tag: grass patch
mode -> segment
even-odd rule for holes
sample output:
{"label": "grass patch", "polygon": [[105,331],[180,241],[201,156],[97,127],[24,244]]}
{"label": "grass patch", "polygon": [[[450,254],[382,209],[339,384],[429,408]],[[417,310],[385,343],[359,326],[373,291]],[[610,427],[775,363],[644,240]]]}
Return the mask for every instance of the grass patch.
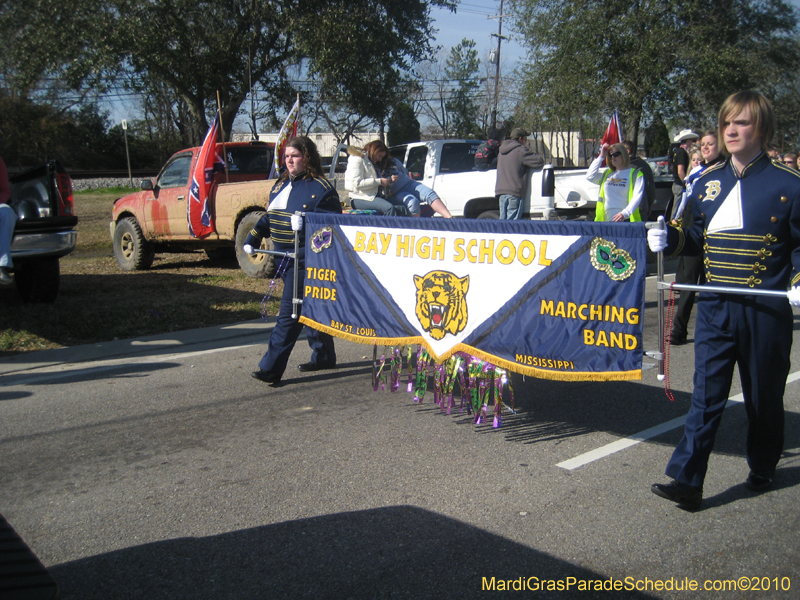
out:
{"label": "grass patch", "polygon": [[[23,305],[14,286],[0,287],[0,355],[159,334],[257,319],[261,317],[262,301],[271,284],[270,280],[247,278],[234,260],[210,260],[203,251],[175,254],[157,254],[151,270],[128,272],[121,270],[114,259],[109,227],[114,199],[131,191],[126,188],[78,192],[74,204],[79,219],[77,247],[74,252],[61,260],[61,288],[56,302],[51,305]],[[267,315],[274,316],[278,312],[282,286],[280,282],[267,305]]]}

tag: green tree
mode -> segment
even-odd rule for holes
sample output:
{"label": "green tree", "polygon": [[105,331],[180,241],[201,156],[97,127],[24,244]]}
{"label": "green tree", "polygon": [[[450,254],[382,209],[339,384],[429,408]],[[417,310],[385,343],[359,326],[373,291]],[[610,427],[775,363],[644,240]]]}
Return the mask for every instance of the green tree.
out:
{"label": "green tree", "polygon": [[545,116],[571,118],[600,113],[609,114],[617,107],[627,128],[626,137],[635,139],[645,116],[660,110],[674,117],[705,121],[728,93],[745,88],[765,88],[796,78],[796,68],[788,66],[797,52],[795,10],[782,0],[687,0],[637,0],[625,2],[621,0],[568,0],[556,3],[549,0],[510,0],[515,27],[528,45],[530,61],[524,90],[528,103],[546,104]]}
{"label": "green tree", "polygon": [[452,48],[446,62],[445,72],[452,83],[449,99],[446,104],[451,123],[451,131],[457,137],[467,137],[481,134],[479,123],[479,106],[475,99],[476,93],[480,86],[479,75],[480,64],[475,41],[464,38],[458,45]]}
{"label": "green tree", "polygon": [[400,3],[387,0],[267,0],[43,0],[33,3],[22,0],[7,0],[0,16],[0,30],[7,46],[15,46],[15,53],[3,60],[4,71],[14,75],[16,88],[25,95],[51,75],[67,81],[75,89],[97,88],[115,81],[147,91],[157,86],[170,91],[186,110],[177,124],[187,143],[200,143],[208,127],[207,115],[215,109],[217,92],[221,100],[223,127],[227,134],[249,91],[249,80],[259,83],[272,110],[285,110],[293,101],[295,93],[287,76],[287,68],[307,58],[306,69],[320,77],[328,92],[371,118],[384,118],[396,98],[402,72],[430,52],[431,26],[430,5],[454,8],[455,0],[426,0]]}
{"label": "green tree", "polygon": [[670,144],[670,139],[667,128],[660,116],[656,115],[652,122],[645,128],[644,146],[645,152],[648,157],[655,157],[666,156],[668,152]]}
{"label": "green tree", "polygon": [[420,139],[420,124],[411,105],[406,102],[401,102],[395,106],[393,111],[389,119],[388,140],[388,145],[396,145],[419,141]]}

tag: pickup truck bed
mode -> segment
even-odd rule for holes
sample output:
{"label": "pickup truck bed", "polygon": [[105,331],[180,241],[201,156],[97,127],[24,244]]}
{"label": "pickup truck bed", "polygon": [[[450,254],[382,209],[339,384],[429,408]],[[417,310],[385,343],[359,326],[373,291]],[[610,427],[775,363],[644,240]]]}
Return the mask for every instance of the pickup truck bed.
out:
{"label": "pickup truck bed", "polygon": [[79,219],[74,214],[74,202],[71,179],[59,161],[49,161],[10,178],[11,198],[9,205],[16,210],[18,217],[11,245],[11,254],[14,265],[14,277],[17,289],[24,303],[55,302],[60,286],[60,274],[59,259],[74,251],[77,239],[76,225]]}

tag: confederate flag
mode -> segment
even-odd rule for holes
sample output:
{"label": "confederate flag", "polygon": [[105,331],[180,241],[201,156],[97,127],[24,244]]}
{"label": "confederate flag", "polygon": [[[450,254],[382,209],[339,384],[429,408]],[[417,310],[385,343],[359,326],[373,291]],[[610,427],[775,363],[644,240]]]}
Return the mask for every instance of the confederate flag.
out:
{"label": "confederate flag", "polygon": [[618,111],[615,110],[613,115],[602,139],[601,144],[612,144],[621,143],[623,139],[622,132]]}
{"label": "confederate flag", "polygon": [[209,194],[214,175],[218,171],[225,168],[225,162],[223,157],[217,153],[216,141],[220,124],[219,113],[218,111],[214,120],[206,135],[198,156],[192,175],[192,181],[189,193],[189,201],[187,207],[187,216],[190,234],[194,237],[203,238],[215,232],[215,226],[212,219],[209,206]]}

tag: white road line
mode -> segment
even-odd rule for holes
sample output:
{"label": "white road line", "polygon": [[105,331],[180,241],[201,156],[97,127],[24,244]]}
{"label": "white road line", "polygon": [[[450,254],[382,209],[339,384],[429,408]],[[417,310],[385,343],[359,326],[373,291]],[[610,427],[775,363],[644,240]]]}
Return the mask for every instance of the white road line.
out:
{"label": "white road line", "polygon": [[[568,470],[573,470],[592,462],[601,459],[664,433],[683,426],[686,420],[686,416],[677,418],[634,434],[578,456],[555,465]],[[734,404],[743,402],[743,395],[739,394],[727,400],[726,408]],[[800,379],[800,372],[790,374],[787,378],[787,385]]]}

